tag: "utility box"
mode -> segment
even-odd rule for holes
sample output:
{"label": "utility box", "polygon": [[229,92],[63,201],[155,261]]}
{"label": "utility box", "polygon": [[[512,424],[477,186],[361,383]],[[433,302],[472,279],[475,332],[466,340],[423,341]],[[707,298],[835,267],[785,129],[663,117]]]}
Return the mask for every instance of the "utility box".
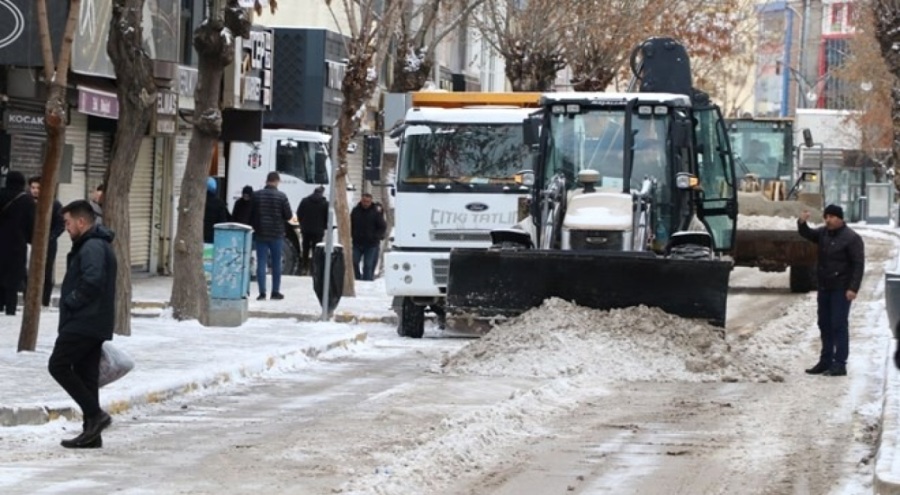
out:
{"label": "utility box", "polygon": [[252,227],[239,223],[222,223],[214,225],[213,261],[210,289],[210,299],[209,326],[240,326],[246,321],[248,314],[248,295],[250,283],[250,263],[252,248]]}

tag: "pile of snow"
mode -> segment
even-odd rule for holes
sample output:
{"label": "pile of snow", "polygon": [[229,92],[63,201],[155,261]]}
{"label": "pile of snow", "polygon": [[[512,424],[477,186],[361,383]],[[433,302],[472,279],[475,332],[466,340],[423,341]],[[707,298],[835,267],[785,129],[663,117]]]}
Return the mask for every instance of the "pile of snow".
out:
{"label": "pile of snow", "polygon": [[578,306],[560,299],[553,298],[545,301],[543,305],[495,327],[485,337],[471,343],[452,356],[447,357],[441,367],[443,373],[460,375],[551,377],[590,375],[606,381],[700,382],[721,381],[781,382],[786,372],[784,368],[795,352],[794,336],[787,333],[750,334],[726,338],[724,330],[699,321],[674,316],[657,309],[643,306],[607,311],[595,310]]}
{"label": "pile of snow", "polygon": [[[739,214],[737,220],[737,228],[740,230],[790,230],[795,231],[797,228],[797,218],[787,218],[771,216],[763,216]],[[812,228],[814,223],[809,222]]]}
{"label": "pile of snow", "polygon": [[754,193],[738,192],[738,203],[739,213],[752,216],[766,216],[779,217],[789,219],[795,219],[804,211],[809,211],[812,218],[821,218],[822,214],[821,208],[817,208],[798,201],[773,201],[758,193]]}

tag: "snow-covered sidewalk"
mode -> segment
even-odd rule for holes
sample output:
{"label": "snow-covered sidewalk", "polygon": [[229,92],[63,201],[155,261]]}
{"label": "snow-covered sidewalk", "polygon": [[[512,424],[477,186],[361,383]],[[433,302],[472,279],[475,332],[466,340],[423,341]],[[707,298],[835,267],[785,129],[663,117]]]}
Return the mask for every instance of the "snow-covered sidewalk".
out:
{"label": "snow-covered sidewalk", "polygon": [[[115,336],[114,344],[129,353],[137,364],[131,373],[101,390],[101,404],[112,413],[124,411],[137,404],[160,401],[172,395],[210,386],[257,374],[273,367],[290,367],[298,360],[303,361],[337,346],[345,346],[366,339],[366,331],[357,324],[361,321],[381,321],[394,317],[380,281],[357,283],[357,298],[342,298],[333,322],[317,322],[321,310],[309,277],[285,277],[282,291],[287,298],[280,301],[250,301],[251,317],[241,328],[204,327],[195,321],[179,322],[170,317],[170,309],[165,308],[171,288],[171,277],[135,278],[134,285],[135,314],[149,316],[132,318],[132,336]],[[60,415],[71,417],[77,406],[49,375],[46,366],[57,333],[58,313],[57,308],[47,308],[42,311],[36,352],[16,352],[21,322],[21,311],[14,317],[0,315],[0,383],[0,425],[39,424]]]}

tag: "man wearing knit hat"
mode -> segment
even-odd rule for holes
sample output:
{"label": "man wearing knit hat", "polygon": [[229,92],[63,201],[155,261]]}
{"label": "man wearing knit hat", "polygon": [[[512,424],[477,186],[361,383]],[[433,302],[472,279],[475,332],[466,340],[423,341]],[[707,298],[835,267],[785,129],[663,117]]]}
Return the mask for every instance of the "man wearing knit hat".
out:
{"label": "man wearing knit hat", "polygon": [[817,270],[818,292],[818,322],[822,345],[819,362],[805,372],[809,374],[820,374],[826,376],[843,376],[847,374],[846,365],[849,349],[849,314],[852,301],[856,298],[864,274],[864,245],[860,236],[846,225],[843,219],[843,211],[840,206],[831,204],[826,207],[823,214],[824,226],[814,229],[806,225],[811,213],[804,211],[798,220],[798,231],[800,235],[818,245],[818,263]]}

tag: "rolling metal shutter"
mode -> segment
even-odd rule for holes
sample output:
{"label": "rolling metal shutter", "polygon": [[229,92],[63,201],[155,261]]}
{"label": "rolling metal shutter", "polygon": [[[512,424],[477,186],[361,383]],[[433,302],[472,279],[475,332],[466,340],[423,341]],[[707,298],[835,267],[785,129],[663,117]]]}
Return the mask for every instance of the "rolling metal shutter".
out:
{"label": "rolling metal shutter", "polygon": [[154,138],[145,137],[141,142],[134,173],[129,200],[129,212],[131,223],[131,232],[130,245],[132,269],[138,271],[149,271],[149,266],[151,246],[152,218],[153,211],[154,143]]}
{"label": "rolling metal shutter", "polygon": [[[72,181],[68,183],[59,183],[58,198],[63,205],[79,199],[86,199],[88,194],[86,176],[87,144],[87,115],[72,111],[70,123],[66,130],[66,144],[73,145],[73,162]],[[55,281],[58,288],[61,284],[66,272],[66,261],[67,255],[71,248],[71,241],[67,233],[63,233],[58,239],[58,250],[55,265]]]}

